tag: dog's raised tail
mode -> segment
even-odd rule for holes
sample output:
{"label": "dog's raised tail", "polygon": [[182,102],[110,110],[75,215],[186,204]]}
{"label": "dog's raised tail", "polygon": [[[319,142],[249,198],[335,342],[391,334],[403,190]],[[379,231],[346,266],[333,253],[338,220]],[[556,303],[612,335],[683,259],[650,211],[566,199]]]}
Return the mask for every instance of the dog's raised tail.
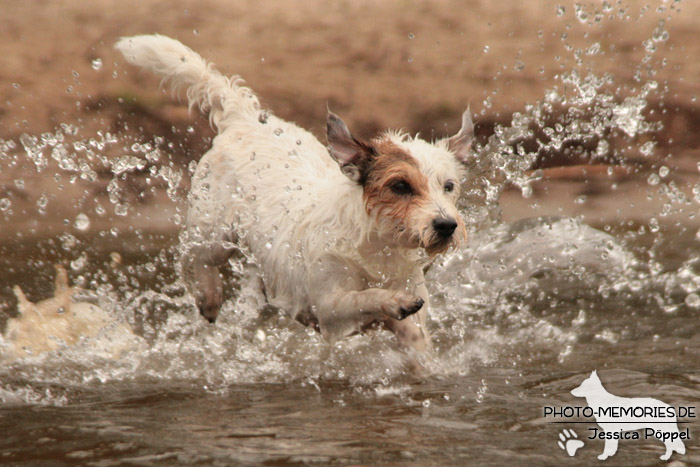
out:
{"label": "dog's raised tail", "polygon": [[163,83],[170,82],[175,92],[185,89],[190,108],[196,105],[205,113],[209,112],[210,121],[219,131],[231,120],[244,115],[256,116],[260,110],[259,100],[250,89],[241,85],[243,80],[236,76],[228,78],[216,70],[198,54],[177,40],[165,36],[154,34],[120,38],[115,45],[129,63],[149,70],[163,77]]}

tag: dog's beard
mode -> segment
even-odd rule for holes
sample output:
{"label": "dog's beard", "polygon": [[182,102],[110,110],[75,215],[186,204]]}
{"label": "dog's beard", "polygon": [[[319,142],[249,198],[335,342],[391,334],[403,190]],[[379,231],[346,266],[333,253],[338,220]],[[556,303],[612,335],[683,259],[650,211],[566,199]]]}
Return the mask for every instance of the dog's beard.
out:
{"label": "dog's beard", "polygon": [[427,253],[431,256],[446,252],[454,242],[453,243],[452,236],[446,239],[435,236],[435,238],[423,245],[423,246]]}
{"label": "dog's beard", "polygon": [[396,228],[399,232],[399,243],[412,248],[422,248],[431,256],[442,253],[448,250],[455,242],[454,236],[446,238],[441,237],[434,232],[429,226],[422,231],[412,230],[404,226],[400,226]]}

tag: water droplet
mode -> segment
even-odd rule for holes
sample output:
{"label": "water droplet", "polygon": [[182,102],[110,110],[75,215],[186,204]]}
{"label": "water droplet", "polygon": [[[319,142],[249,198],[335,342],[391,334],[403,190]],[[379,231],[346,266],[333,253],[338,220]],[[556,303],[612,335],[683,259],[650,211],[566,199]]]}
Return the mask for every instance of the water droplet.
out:
{"label": "water droplet", "polygon": [[596,153],[599,157],[603,157],[607,155],[609,150],[609,144],[607,140],[602,139],[598,141],[598,144],[596,149]]}
{"label": "water droplet", "polygon": [[72,261],[71,260],[70,266],[73,271],[77,272],[82,270],[85,266],[87,262],[88,258],[87,254],[84,251],[78,258]]}
{"label": "water droplet", "polygon": [[564,15],[566,10],[565,6],[561,5],[557,5],[556,8],[556,15],[560,17]]}
{"label": "water droplet", "polygon": [[77,230],[84,231],[88,230],[90,226],[90,220],[88,216],[83,213],[81,213],[77,215],[75,220],[74,225]]}
{"label": "water droplet", "polygon": [[299,145],[303,144],[302,143],[302,141],[300,140],[296,140],[296,144]]}
{"label": "water droplet", "polygon": [[658,220],[654,217],[653,217],[649,219],[649,228],[650,232],[655,233],[659,231],[660,229],[660,224]]}
{"label": "water droplet", "polygon": [[11,205],[11,203],[10,199],[6,198],[2,198],[1,200],[0,198],[0,211],[6,212],[10,207]]}
{"label": "water droplet", "polygon": [[586,52],[587,55],[594,55],[599,54],[601,50],[601,46],[600,43],[596,42],[589,47]]}
{"label": "water droplet", "polygon": [[664,178],[669,175],[670,171],[670,169],[666,166],[662,166],[659,170],[659,175],[663,178]]}
{"label": "water droplet", "polygon": [[280,128],[276,128],[273,133],[274,133],[275,136],[280,136],[283,132],[284,131]]}
{"label": "water droplet", "polygon": [[586,23],[587,22],[589,18],[589,14],[584,10],[583,5],[579,4],[575,4],[575,15],[578,20],[582,23]]}
{"label": "water droplet", "polygon": [[128,209],[126,205],[122,204],[116,204],[114,208],[114,212],[119,216],[126,216],[128,213]]}
{"label": "water droplet", "polygon": [[38,212],[41,214],[45,214],[46,212],[46,208],[48,204],[48,197],[44,194],[38,199],[36,204],[38,208]]}
{"label": "water droplet", "polygon": [[103,65],[103,63],[101,59],[100,58],[96,58],[92,60],[91,65],[93,69],[97,71],[101,69]]}
{"label": "water droplet", "polygon": [[643,43],[645,50],[648,54],[652,54],[656,51],[656,47],[653,41],[649,40],[647,40],[643,42]]}
{"label": "water droplet", "polygon": [[655,173],[652,174],[651,173],[647,179],[647,183],[652,186],[657,185],[660,183],[660,176]]}
{"label": "water droplet", "polygon": [[488,45],[485,45],[483,48],[483,52],[486,53],[488,53],[490,48]]}
{"label": "water droplet", "polygon": [[653,31],[652,38],[653,42],[661,42],[669,40],[669,35],[668,31],[664,30],[664,21],[663,19],[659,21],[657,28]]}
{"label": "water droplet", "polygon": [[408,36],[409,39],[414,39],[415,35],[413,33],[409,33]]}
{"label": "water droplet", "polygon": [[700,308],[700,296],[697,296],[699,295],[695,293],[691,293],[686,296],[685,300],[685,304],[690,307],[696,309]]}
{"label": "water droplet", "polygon": [[645,143],[640,147],[640,151],[643,155],[648,157],[653,155],[654,151],[655,144],[653,141],[649,141]]}

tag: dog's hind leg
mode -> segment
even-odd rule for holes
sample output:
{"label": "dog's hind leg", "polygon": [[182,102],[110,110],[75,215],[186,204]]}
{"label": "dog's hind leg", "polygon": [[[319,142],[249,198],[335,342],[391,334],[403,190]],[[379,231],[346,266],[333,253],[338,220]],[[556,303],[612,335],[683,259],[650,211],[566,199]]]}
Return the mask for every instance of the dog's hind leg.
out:
{"label": "dog's hind leg", "polygon": [[193,246],[189,246],[183,256],[183,269],[187,284],[194,296],[200,314],[211,323],[215,322],[223,301],[223,290],[220,266],[226,262],[233,252],[233,248],[226,248],[219,242]]}

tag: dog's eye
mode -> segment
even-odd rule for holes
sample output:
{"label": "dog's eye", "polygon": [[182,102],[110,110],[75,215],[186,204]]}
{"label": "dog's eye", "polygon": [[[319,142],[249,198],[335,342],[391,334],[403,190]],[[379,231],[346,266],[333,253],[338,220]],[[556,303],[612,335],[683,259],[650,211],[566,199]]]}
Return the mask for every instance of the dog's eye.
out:
{"label": "dog's eye", "polygon": [[455,186],[454,182],[450,181],[447,181],[444,186],[445,193],[446,192],[450,192],[454,191]]}
{"label": "dog's eye", "polygon": [[390,185],[390,189],[396,194],[401,195],[409,195],[413,194],[413,190],[409,183],[403,180],[399,180]]}

